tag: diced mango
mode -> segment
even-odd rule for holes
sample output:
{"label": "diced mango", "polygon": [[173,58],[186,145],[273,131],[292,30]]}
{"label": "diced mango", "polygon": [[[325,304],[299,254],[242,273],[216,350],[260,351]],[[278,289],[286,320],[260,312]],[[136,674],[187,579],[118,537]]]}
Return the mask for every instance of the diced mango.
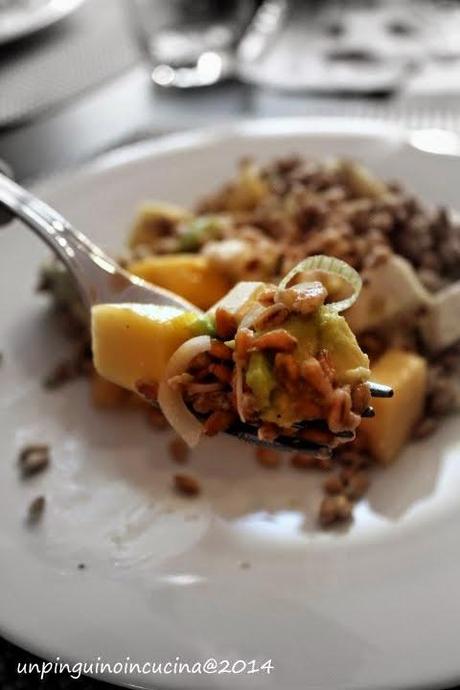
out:
{"label": "diced mango", "polygon": [[161,202],[146,202],[139,208],[129,240],[129,247],[133,249],[140,246],[149,247],[154,251],[156,240],[160,237],[166,235],[165,231],[172,231],[181,222],[191,218],[191,214],[187,210],[169,203]]}
{"label": "diced mango", "polygon": [[116,409],[124,406],[127,402],[129,395],[124,389],[102,377],[97,372],[93,372],[91,379],[91,399],[94,406],[100,409]]}
{"label": "diced mango", "polygon": [[392,386],[395,396],[391,399],[373,399],[372,403],[376,414],[374,418],[368,419],[363,419],[360,429],[367,439],[367,445],[374,458],[383,464],[388,464],[394,461],[405,443],[409,440],[414,426],[421,416],[424,406],[427,384],[427,367],[426,360],[417,354],[391,348],[376,363],[372,369],[371,379],[374,381]]}
{"label": "diced mango", "polygon": [[173,307],[133,304],[122,304],[114,305],[109,304],[92,307],[92,340],[94,364],[98,373],[107,380],[129,390],[136,391],[136,384],[141,381],[155,383],[159,381],[171,356],[179,346],[189,338],[200,334],[200,316],[190,312],[183,312]]}
{"label": "diced mango", "polygon": [[207,309],[224,296],[232,286],[231,281],[212,265],[208,257],[195,254],[172,254],[160,256],[152,256],[133,263],[128,266],[128,270],[140,277],[159,286],[170,290],[183,297],[201,309]]}

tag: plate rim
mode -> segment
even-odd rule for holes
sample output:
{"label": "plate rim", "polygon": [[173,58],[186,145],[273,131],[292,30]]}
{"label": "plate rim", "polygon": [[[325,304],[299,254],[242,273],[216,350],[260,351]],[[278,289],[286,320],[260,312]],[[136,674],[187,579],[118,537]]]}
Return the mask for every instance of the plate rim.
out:
{"label": "plate rim", "polygon": [[347,118],[343,116],[284,116],[261,118],[240,118],[235,121],[219,123],[211,126],[195,127],[158,135],[153,134],[133,143],[123,144],[100,154],[89,160],[37,178],[32,181],[31,188],[43,194],[68,185],[82,175],[89,176],[133,163],[147,158],[153,155],[184,149],[249,134],[256,137],[299,134],[329,135],[337,134],[350,137],[367,135],[388,140],[389,133],[396,140],[411,146],[410,135],[414,130],[400,123],[381,121],[365,118]]}
{"label": "plate rim", "polygon": [[[460,152],[435,151],[424,148],[416,143],[415,136],[419,133],[447,134],[455,138],[460,149],[460,133],[451,128],[439,127],[412,127],[397,120],[377,120],[367,116],[350,118],[343,115],[330,115],[324,116],[306,115],[304,116],[239,117],[235,120],[222,122],[212,125],[195,127],[150,134],[135,142],[115,144],[114,148],[97,154],[88,160],[66,166],[61,169],[31,179],[29,187],[37,193],[47,194],[66,186],[81,176],[89,176],[140,161],[154,155],[188,148],[250,134],[254,137],[312,134],[318,137],[335,134],[346,137],[365,136],[398,142],[426,156],[441,156],[447,159],[455,159],[460,157]],[[69,0],[73,2],[86,2],[86,0]]]}

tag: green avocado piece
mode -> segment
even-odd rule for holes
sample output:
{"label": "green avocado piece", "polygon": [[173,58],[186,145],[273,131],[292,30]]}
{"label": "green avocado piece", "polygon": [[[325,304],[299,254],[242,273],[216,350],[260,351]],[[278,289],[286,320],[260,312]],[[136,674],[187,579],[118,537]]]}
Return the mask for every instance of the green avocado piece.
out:
{"label": "green avocado piece", "polygon": [[179,236],[179,247],[180,251],[191,252],[196,252],[204,242],[210,239],[217,238],[220,234],[225,223],[225,219],[219,216],[207,215],[196,217],[188,222]]}
{"label": "green avocado piece", "polygon": [[[293,354],[299,363],[312,356],[317,356],[321,350],[327,351],[335,367],[338,385],[352,384],[368,380],[370,376],[368,356],[360,349],[355,336],[344,317],[327,306],[323,306],[310,316],[292,315],[282,326],[298,340],[298,346]],[[292,401],[288,393],[279,387],[271,362],[266,353],[256,352],[251,355],[246,375],[246,383],[253,391],[264,420],[274,422],[283,426],[289,426],[296,421]]]}
{"label": "green avocado piece", "polygon": [[299,361],[303,361],[309,357],[317,354],[319,347],[318,324],[318,311],[310,316],[290,316],[286,322],[281,327],[286,330],[298,340],[298,348],[294,354]]}
{"label": "green avocado piece", "polygon": [[191,325],[191,329],[192,337],[203,335],[208,335],[214,337],[216,334],[215,318],[214,315],[205,314],[198,317],[196,321]]}
{"label": "green avocado piece", "polygon": [[335,365],[337,378],[339,384],[355,383],[366,380],[370,377],[369,364],[369,358],[360,348],[355,336],[344,317],[326,306],[318,309],[318,321],[319,349],[324,349],[328,351]]}
{"label": "green avocado piece", "polygon": [[282,427],[291,427],[296,421],[300,421],[296,415],[295,407],[292,403],[292,400],[289,393],[277,387],[272,393],[270,399],[270,406],[263,410],[260,416],[264,421],[274,423]]}
{"label": "green avocado piece", "polygon": [[251,355],[246,375],[246,382],[253,392],[255,396],[260,409],[264,409],[270,405],[270,396],[277,383],[270,363],[266,355],[260,352],[256,352]]}

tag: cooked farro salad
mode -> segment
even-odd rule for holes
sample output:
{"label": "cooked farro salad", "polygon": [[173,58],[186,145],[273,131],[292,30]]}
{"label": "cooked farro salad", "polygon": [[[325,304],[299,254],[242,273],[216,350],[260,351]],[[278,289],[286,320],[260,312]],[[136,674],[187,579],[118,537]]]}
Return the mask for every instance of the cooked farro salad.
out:
{"label": "cooked farro salad", "polygon": [[325,256],[314,256],[300,263],[278,285],[255,281],[241,281],[204,315],[155,305],[103,304],[92,308],[92,346],[95,368],[104,378],[135,392],[159,406],[173,428],[190,447],[195,446],[202,435],[214,435],[241,422],[256,428],[260,441],[271,441],[289,437],[300,447],[302,440],[318,445],[318,450],[333,448],[354,438],[363,413],[370,412],[369,359],[361,350],[346,320],[340,313],[357,299],[361,283],[360,275],[341,260]]}
{"label": "cooked farro salad", "polygon": [[[292,156],[263,165],[244,159],[234,179],[189,210],[162,202],[145,202],[138,211],[122,262],[132,273],[183,296],[205,313],[182,313],[171,308],[140,305],[100,305],[92,310],[93,346],[84,314],[65,271],[56,263],[43,269],[41,288],[52,292],[57,309],[79,345],[75,359],[61,364],[48,378],[50,387],[84,370],[90,372],[93,400],[97,407],[121,407],[143,399],[150,422],[157,428],[171,426],[192,447],[203,434],[212,435],[242,420],[256,425],[261,439],[295,435],[335,448],[333,459],[298,453],[291,458],[295,468],[315,468],[331,472],[324,482],[325,496],[318,515],[323,526],[351,518],[352,504],[367,490],[369,466],[392,463],[411,439],[434,432],[442,417],[458,408],[460,360],[460,224],[443,208],[429,208],[397,183],[381,181],[359,164],[346,160],[318,161]],[[374,400],[375,416],[363,420],[370,405],[368,379],[389,385],[396,391],[392,401]],[[274,468],[281,460],[272,450],[260,449],[257,453],[260,463]],[[175,441],[174,456],[183,458],[186,452]]]}

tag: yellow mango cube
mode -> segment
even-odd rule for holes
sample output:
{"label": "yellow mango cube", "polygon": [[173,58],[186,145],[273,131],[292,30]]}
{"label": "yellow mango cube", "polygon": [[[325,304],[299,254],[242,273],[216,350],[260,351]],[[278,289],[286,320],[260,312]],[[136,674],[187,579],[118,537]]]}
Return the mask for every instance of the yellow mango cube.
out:
{"label": "yellow mango cube", "polygon": [[173,307],[136,304],[104,304],[94,306],[91,313],[92,325],[92,341],[94,364],[97,372],[105,379],[126,389],[136,391],[136,386],[140,381],[155,384],[161,379],[166,365],[175,350],[184,342],[195,335],[200,334],[199,315],[191,312],[183,312]]}
{"label": "yellow mango cube", "polygon": [[176,293],[201,309],[206,310],[225,295],[232,286],[230,280],[217,268],[212,265],[208,257],[195,254],[170,254],[172,255],[151,256],[133,263],[128,266],[129,271],[147,281]]}
{"label": "yellow mango cube", "polygon": [[415,424],[420,419],[424,407],[427,385],[427,364],[425,359],[417,354],[396,349],[390,349],[377,361],[372,369],[371,376],[372,380],[392,387],[394,391],[394,397],[390,399],[373,399],[372,403],[376,414],[374,418],[363,419],[360,430],[365,436],[369,450],[374,458],[383,464],[388,464],[394,461],[404,445],[409,441]]}

